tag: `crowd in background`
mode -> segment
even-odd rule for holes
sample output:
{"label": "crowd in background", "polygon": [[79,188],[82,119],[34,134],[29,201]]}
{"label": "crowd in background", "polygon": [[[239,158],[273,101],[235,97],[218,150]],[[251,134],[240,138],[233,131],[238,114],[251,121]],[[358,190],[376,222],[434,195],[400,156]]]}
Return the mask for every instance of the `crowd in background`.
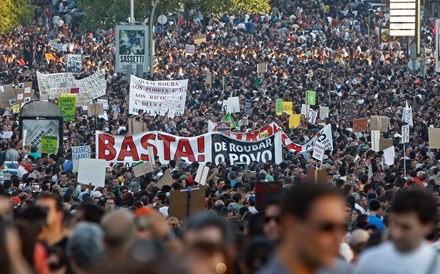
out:
{"label": "crowd in background", "polygon": [[[157,160],[152,173],[136,178],[131,168],[118,164],[107,168],[105,186],[101,188],[78,184],[73,170],[71,146],[88,144],[94,150],[94,131],[99,130],[116,135],[128,135],[128,102],[129,88],[126,75],[115,73],[115,39],[113,30],[89,30],[82,32],[62,2],[52,1],[51,5],[37,6],[32,23],[0,36],[0,85],[32,81],[35,101],[40,99],[36,71],[48,73],[66,72],[65,55],[69,53],[83,54],[82,70],[76,77],[82,78],[101,70],[107,71],[108,119],[89,117],[78,107],[75,122],[64,123],[64,149],[57,154],[41,154],[35,146],[21,146],[17,114],[6,108],[2,109],[0,136],[0,176],[4,175],[5,162],[18,161],[18,176],[11,176],[0,185],[0,254],[8,263],[0,265],[0,273],[251,273],[311,273],[282,256],[291,256],[321,273],[394,273],[392,267],[400,267],[398,273],[439,273],[440,263],[427,258],[439,250],[440,225],[440,152],[429,148],[428,127],[440,127],[439,78],[434,69],[433,53],[425,60],[427,70],[413,71],[407,66],[410,58],[405,42],[381,45],[379,38],[380,28],[388,25],[386,13],[369,11],[365,3],[337,1],[273,1],[270,15],[223,15],[217,18],[195,12],[185,12],[174,22],[156,26],[155,36],[156,62],[153,80],[188,79],[189,83],[184,115],[173,118],[159,116],[141,115],[149,131],[157,130],[180,136],[195,136],[208,132],[208,121],[219,122],[225,114],[221,102],[231,96],[252,100],[252,115],[248,116],[249,123],[234,129],[241,132],[251,131],[274,122],[297,144],[306,144],[326,123],[332,126],[334,151],[327,151],[320,167],[327,171],[327,186],[314,186],[307,176],[307,169],[318,164],[308,152],[283,151],[283,162],[278,165],[270,162],[263,164],[253,163],[246,168],[210,165],[205,196],[206,213],[181,221],[168,213],[170,190],[197,187],[194,179],[199,163],[177,158],[165,164]],[[357,118],[379,115],[390,117],[390,129],[382,135],[393,139],[396,155],[393,166],[384,165],[382,154],[371,150],[370,130],[356,134],[342,109],[347,100],[355,101]],[[302,122],[300,128],[289,128],[288,114],[276,115],[275,102],[277,98],[293,102],[293,113],[300,113],[306,90],[317,90],[317,105],[330,107],[329,119],[317,119],[316,124]],[[264,211],[256,210],[255,183],[282,181],[286,198],[270,201]],[[406,103],[412,106],[414,125],[410,130],[410,141],[404,149],[401,140],[402,113]],[[422,22],[422,46],[432,50],[435,46],[434,21],[426,12]],[[407,258],[408,264],[393,263],[400,257],[381,244],[391,237],[399,253],[419,249],[425,260]],[[206,34],[206,42],[196,45],[195,55],[185,54],[185,44],[194,44],[193,35]],[[160,188],[156,185],[168,168],[174,183]],[[49,39],[66,45],[67,52],[59,52],[50,47]],[[268,63],[267,72],[257,76],[258,63]],[[244,118],[244,111],[232,115],[236,122]],[[13,131],[12,138],[3,138],[3,132]],[[415,213],[413,219],[395,218]],[[212,75],[212,84],[206,81],[208,73]],[[386,255],[377,257],[373,249]]]}

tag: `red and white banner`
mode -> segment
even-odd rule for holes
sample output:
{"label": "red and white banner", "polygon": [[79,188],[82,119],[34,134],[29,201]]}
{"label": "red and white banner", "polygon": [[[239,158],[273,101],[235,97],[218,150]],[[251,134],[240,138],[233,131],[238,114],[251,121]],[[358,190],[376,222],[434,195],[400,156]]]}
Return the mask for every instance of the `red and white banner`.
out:
{"label": "red and white banner", "polygon": [[233,165],[237,163],[244,163],[249,164],[252,162],[265,163],[269,161],[277,164],[282,162],[282,151],[281,132],[275,134],[263,140],[247,141],[240,141],[220,133],[210,133],[194,137],[184,137],[174,136],[166,133],[153,131],[137,134],[130,136],[115,136],[101,132],[96,132],[96,158],[105,160],[113,163],[117,162],[130,163],[150,160],[148,149],[153,148],[154,155],[159,157],[160,163],[167,163],[171,160],[180,157],[186,161],[204,163],[211,162],[217,165],[222,162],[226,162],[227,165]]}
{"label": "red and white banner", "polygon": [[[295,144],[291,140],[284,132],[280,126],[279,127],[276,123],[272,123],[261,128],[253,131],[247,132],[236,132],[232,131],[225,134],[236,140],[253,141],[264,140],[264,139],[273,135],[278,132],[282,133],[281,134],[281,140],[283,145],[289,150],[301,152],[302,150],[302,145]],[[216,123],[209,121],[208,124],[208,131],[213,132],[217,132]]]}

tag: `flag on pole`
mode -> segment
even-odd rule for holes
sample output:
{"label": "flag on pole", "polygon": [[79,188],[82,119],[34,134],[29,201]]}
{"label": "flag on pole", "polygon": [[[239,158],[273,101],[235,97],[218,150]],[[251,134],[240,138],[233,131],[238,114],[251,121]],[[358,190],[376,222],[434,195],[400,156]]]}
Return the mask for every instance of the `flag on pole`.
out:
{"label": "flag on pole", "polygon": [[230,128],[233,129],[236,127],[231,115],[229,114],[231,113],[227,113],[221,120],[221,122],[229,122],[230,124]]}
{"label": "flag on pole", "polygon": [[408,123],[412,128],[413,126],[412,106],[408,106],[408,102],[406,102],[406,106],[403,111],[402,117],[402,121]]}

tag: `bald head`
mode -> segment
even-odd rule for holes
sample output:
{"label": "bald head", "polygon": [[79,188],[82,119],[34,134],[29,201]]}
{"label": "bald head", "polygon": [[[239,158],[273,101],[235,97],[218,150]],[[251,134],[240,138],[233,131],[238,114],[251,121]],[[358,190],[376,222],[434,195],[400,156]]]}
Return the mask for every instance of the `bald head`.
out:
{"label": "bald head", "polygon": [[104,233],[104,237],[106,245],[110,248],[119,249],[127,249],[131,245],[134,235],[135,229],[133,216],[130,212],[118,210],[109,213],[104,216],[101,223]]}

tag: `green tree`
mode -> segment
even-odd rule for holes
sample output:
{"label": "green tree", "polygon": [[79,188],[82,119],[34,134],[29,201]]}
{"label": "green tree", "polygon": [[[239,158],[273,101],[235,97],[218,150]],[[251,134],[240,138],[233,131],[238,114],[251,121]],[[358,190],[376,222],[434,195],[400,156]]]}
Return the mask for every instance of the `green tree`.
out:
{"label": "green tree", "polygon": [[34,10],[32,6],[30,5],[28,0],[0,0],[0,33],[3,33],[12,30],[20,25],[24,25],[29,24]]}
{"label": "green tree", "polygon": [[[80,28],[84,30],[89,29],[94,29],[99,28],[106,29],[114,27],[117,24],[126,20],[130,15],[130,0],[79,0],[79,4],[85,13],[83,21]],[[148,18],[152,7],[152,0],[135,0],[135,17],[136,21],[143,21]],[[182,0],[169,0],[167,1],[160,1],[158,8],[164,12],[173,12],[179,8]],[[160,13],[156,12],[155,16],[157,17]]]}
{"label": "green tree", "polygon": [[268,13],[270,10],[269,0],[224,0],[220,1],[204,0],[187,0],[186,8],[198,10],[204,13],[209,13],[215,15],[219,15],[220,13],[231,14],[243,14],[245,13],[254,14]]}

